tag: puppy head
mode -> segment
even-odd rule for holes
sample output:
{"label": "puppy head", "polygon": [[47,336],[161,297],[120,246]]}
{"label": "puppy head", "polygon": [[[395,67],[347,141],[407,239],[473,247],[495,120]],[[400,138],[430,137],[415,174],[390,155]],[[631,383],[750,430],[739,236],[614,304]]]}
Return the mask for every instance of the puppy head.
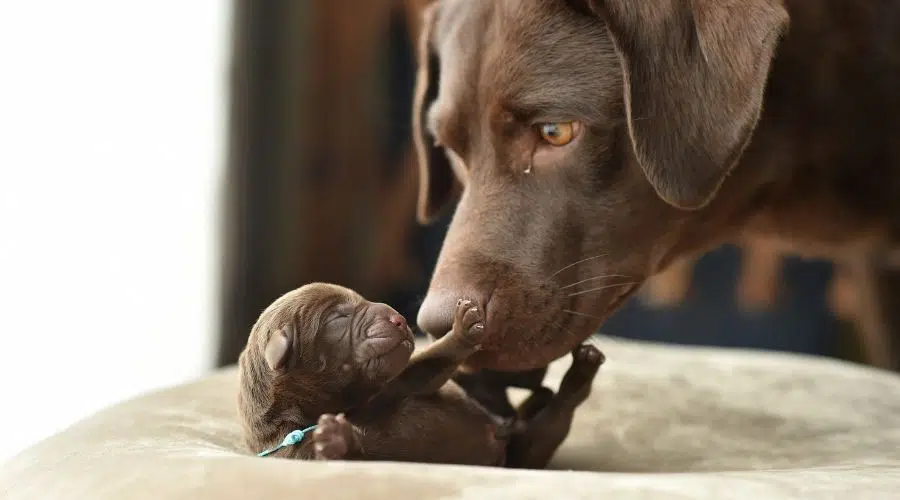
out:
{"label": "puppy head", "polygon": [[277,393],[295,398],[330,398],[345,394],[349,391],[371,390],[400,373],[406,365],[414,348],[414,337],[403,316],[387,305],[368,301],[353,291],[333,284],[313,283],[294,290],[280,297],[263,312],[252,330],[248,345],[247,362],[259,364],[255,369],[271,377]]}

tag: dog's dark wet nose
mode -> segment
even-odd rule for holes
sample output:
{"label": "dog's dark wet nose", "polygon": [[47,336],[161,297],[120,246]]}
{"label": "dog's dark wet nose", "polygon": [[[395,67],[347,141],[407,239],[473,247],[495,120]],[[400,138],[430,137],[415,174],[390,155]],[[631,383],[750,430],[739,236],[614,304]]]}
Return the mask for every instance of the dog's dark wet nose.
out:
{"label": "dog's dark wet nose", "polygon": [[471,292],[445,292],[428,292],[417,315],[417,326],[423,331],[437,338],[443,337],[451,330],[458,302],[461,299],[471,300],[477,304],[484,304],[479,295]]}

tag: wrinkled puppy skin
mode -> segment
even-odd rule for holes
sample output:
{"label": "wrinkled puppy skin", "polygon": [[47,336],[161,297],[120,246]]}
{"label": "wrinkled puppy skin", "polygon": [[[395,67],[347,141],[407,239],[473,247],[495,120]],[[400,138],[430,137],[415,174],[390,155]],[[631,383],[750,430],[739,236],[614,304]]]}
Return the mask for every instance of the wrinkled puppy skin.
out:
{"label": "wrinkled puppy skin", "polygon": [[277,446],[290,431],[318,425],[314,432],[300,443],[274,452],[274,456],[307,459],[381,460],[543,468],[567,435],[575,409],[591,391],[593,378],[603,361],[603,355],[592,346],[582,346],[573,353],[574,361],[557,395],[539,385],[544,373],[537,374],[536,390],[512,417],[493,413],[451,380],[461,363],[481,348],[485,329],[483,309],[471,301],[458,300],[451,332],[414,354],[414,337],[404,318],[388,305],[370,302],[351,290],[332,284],[312,283],[283,295],[264,311],[253,328],[239,361],[240,375],[238,406],[247,446],[254,454]]}

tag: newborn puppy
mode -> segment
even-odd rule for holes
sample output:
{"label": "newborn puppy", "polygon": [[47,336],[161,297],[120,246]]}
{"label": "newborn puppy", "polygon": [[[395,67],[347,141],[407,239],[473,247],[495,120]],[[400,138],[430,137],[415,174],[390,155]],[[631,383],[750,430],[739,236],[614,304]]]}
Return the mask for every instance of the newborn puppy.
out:
{"label": "newborn puppy", "polygon": [[[575,409],[588,397],[594,377],[605,358],[594,346],[582,346],[573,353],[573,363],[556,394],[541,386],[517,409],[513,423],[486,409],[498,402],[482,405],[451,380],[460,364],[480,348],[484,330],[484,314],[477,305],[467,301],[459,301],[451,332],[413,355],[414,337],[404,318],[388,305],[370,302],[351,290],[331,284],[314,283],[285,294],[267,308],[254,326],[240,360],[239,410],[248,447],[256,453],[276,447],[292,431],[317,425],[316,430],[295,445],[278,449],[272,454],[289,458],[379,460],[543,468],[569,432]],[[494,377],[486,392],[495,397],[501,377]]]}

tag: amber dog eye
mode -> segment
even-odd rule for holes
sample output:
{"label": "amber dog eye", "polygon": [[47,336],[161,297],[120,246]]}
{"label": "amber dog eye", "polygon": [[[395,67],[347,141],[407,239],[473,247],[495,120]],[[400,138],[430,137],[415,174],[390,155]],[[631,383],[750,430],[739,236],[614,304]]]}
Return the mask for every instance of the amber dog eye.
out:
{"label": "amber dog eye", "polygon": [[553,146],[560,147],[569,144],[575,138],[578,124],[575,122],[555,122],[553,123],[544,123],[539,125],[539,131],[543,140]]}

